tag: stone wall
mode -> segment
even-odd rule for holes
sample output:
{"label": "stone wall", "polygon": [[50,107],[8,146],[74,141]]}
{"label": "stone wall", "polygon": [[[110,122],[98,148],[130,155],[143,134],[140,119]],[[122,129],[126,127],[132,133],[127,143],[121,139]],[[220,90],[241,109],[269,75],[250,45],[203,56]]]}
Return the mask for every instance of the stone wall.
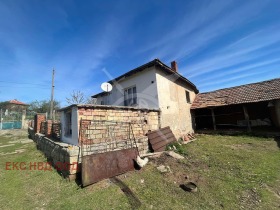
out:
{"label": "stone wall", "polygon": [[131,148],[138,148],[139,154],[141,156],[148,153],[150,149],[149,146],[148,142],[148,138],[147,136],[143,136],[135,139],[135,143],[134,140],[129,141],[125,140],[120,140],[114,143],[108,142],[101,142],[89,144],[84,144],[80,146],[82,151],[82,156],[95,154],[107,152],[114,151]]}
{"label": "stone wall", "polygon": [[[80,135],[79,138],[79,145],[87,145],[87,154],[91,150],[95,151],[99,149],[103,151],[125,149],[132,143],[134,148],[136,142],[136,144],[141,155],[149,152],[148,139],[145,135],[150,131],[158,129],[160,126],[159,122],[160,120],[160,112],[157,110],[138,109],[134,108],[134,109],[122,107],[123,108],[108,106],[96,106],[94,107],[86,107],[78,108],[79,124]],[[88,146],[93,143],[92,147]],[[134,137],[136,141],[134,143]]]}
{"label": "stone wall", "polygon": [[[56,170],[60,173],[66,178],[70,180],[75,180],[77,177],[77,173],[81,172],[81,168],[82,156],[87,155],[95,154],[100,152],[100,150],[94,150],[91,148],[83,147],[83,152],[81,146],[76,146],[61,142],[54,141],[43,134],[39,133],[35,133],[33,128],[29,127],[28,130],[29,136],[33,139],[36,144],[37,148],[44,154],[47,159],[46,163],[50,163],[53,167],[52,169]],[[140,154],[146,154],[148,150],[148,138],[145,136],[136,140],[136,146],[134,143],[132,147],[138,147]],[[124,149],[124,148],[120,147],[114,150]],[[98,145],[101,146],[103,145]]]}
{"label": "stone wall", "polygon": [[48,161],[53,167],[55,169],[59,172],[65,177],[69,178],[71,180],[76,179],[77,173],[79,173],[81,169],[81,150],[79,146],[74,146],[66,143],[53,141],[53,140],[40,133],[35,133],[35,130],[29,126],[28,131],[30,136],[34,141],[36,144],[38,149],[41,150],[47,159],[47,163]]}
{"label": "stone wall", "polygon": [[[148,131],[157,130],[160,126],[160,114],[159,110],[141,109],[134,108],[128,107],[102,106],[95,106],[91,107],[78,107],[78,114],[79,126],[80,124],[80,120],[101,121],[125,122],[131,123],[134,137],[146,135]],[[97,134],[103,134],[102,129],[99,129],[101,133],[96,133],[100,139],[107,136]]]}

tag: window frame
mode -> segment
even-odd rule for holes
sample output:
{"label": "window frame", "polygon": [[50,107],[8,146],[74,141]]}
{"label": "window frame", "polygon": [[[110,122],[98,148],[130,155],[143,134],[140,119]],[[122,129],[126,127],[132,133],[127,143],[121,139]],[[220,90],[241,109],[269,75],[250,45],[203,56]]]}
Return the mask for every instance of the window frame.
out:
{"label": "window frame", "polygon": [[[136,85],[135,85],[124,89],[124,106],[134,106],[138,104],[137,91]],[[128,103],[128,101],[131,101],[132,99],[132,103]]]}
{"label": "window frame", "polygon": [[185,94],[186,102],[190,104],[191,104],[190,92],[187,90],[185,90]]}

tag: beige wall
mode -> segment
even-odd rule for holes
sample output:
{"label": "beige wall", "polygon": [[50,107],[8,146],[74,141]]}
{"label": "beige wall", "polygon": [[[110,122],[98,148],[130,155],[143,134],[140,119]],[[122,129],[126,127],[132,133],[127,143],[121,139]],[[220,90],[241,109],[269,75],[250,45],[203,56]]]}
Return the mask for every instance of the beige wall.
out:
{"label": "beige wall", "polygon": [[[156,73],[158,94],[159,103],[159,107],[161,111],[161,127],[170,126],[177,139],[182,136],[181,135],[186,133],[193,132],[192,121],[190,110],[191,104],[194,100],[196,95],[194,91],[184,83],[180,82],[175,78],[171,78],[163,72],[157,69]],[[189,91],[191,103],[187,103],[186,99],[186,95],[185,91]]]}
{"label": "beige wall", "polygon": [[177,138],[186,133],[193,132],[192,121],[190,110],[191,104],[186,102],[186,95],[185,90],[189,91],[190,95],[191,102],[194,101],[195,95],[196,95],[191,87],[184,83],[177,80],[179,78],[171,78],[164,72],[160,70],[155,67],[151,67],[128,78],[118,82],[118,87],[114,86],[112,91],[109,97],[109,99],[105,99],[105,97],[99,97],[97,100],[97,104],[100,104],[101,100],[108,101],[110,105],[123,105],[123,90],[128,87],[136,85],[137,91],[138,108],[147,108],[151,109],[158,108],[162,111],[161,118],[161,127],[170,126],[174,133]]}

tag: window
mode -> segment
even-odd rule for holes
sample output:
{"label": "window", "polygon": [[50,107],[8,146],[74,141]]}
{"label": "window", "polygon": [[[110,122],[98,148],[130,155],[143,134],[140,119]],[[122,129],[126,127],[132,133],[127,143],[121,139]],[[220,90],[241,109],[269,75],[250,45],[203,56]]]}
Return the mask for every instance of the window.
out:
{"label": "window", "polygon": [[100,101],[102,102],[99,104],[104,105],[104,101]]}
{"label": "window", "polygon": [[184,91],[186,92],[186,101],[187,103],[191,103],[190,98],[190,93],[188,91]]}
{"label": "window", "polygon": [[72,134],[72,119],[71,112],[67,112],[65,115],[65,124],[66,122],[65,129],[65,136],[71,136]]}
{"label": "window", "polygon": [[129,106],[136,105],[137,103],[137,98],[136,87],[134,86],[135,87],[128,88],[124,90],[124,104],[125,106]]}

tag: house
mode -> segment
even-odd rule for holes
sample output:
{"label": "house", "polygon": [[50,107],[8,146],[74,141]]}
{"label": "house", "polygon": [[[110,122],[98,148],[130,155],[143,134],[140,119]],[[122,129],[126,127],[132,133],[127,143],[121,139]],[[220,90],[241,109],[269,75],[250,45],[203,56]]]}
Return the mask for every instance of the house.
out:
{"label": "house", "polygon": [[96,104],[101,105],[126,106],[141,108],[158,109],[161,111],[160,116],[160,127],[170,126],[177,139],[181,135],[193,131],[191,113],[190,111],[191,105],[194,100],[197,93],[199,92],[195,85],[186,78],[179,74],[177,64],[174,60],[169,67],[158,59],[154,59],[154,60],[136,68],[108,82],[114,87],[110,93],[102,92],[94,95],[91,97],[96,99]]}
{"label": "house", "polygon": [[3,102],[0,103],[0,108],[3,110],[7,110],[17,112],[22,112],[22,111],[27,109],[28,106],[29,105],[15,99],[12,100]]}
{"label": "house", "polygon": [[215,130],[219,128],[246,128],[250,131],[252,127],[280,127],[280,78],[276,78],[271,80],[222,89],[214,91],[198,94],[195,99],[191,107],[195,120],[196,129],[203,129],[208,128]]}
{"label": "house", "polygon": [[26,128],[26,120],[25,122],[26,114],[26,110],[28,106],[28,104],[26,104],[15,99],[13,100],[2,102],[0,104],[0,129],[15,129]]}

